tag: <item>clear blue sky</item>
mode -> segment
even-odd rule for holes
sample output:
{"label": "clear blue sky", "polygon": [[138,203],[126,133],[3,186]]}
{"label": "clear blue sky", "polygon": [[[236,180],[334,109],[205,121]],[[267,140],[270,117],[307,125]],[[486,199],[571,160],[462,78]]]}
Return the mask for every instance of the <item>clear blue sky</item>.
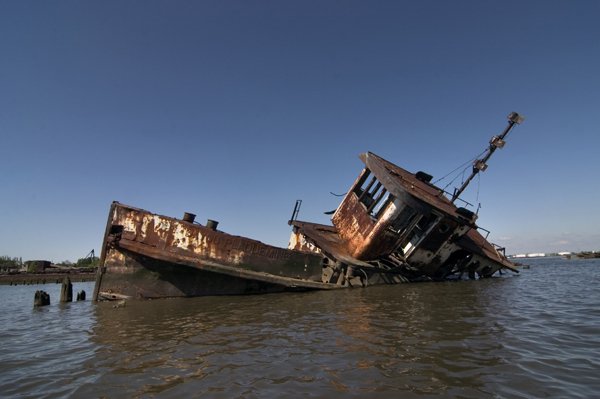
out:
{"label": "clear blue sky", "polygon": [[424,170],[438,178],[483,151],[490,137],[501,132],[511,111],[521,112],[528,119],[509,135],[507,146],[492,157],[489,168],[463,197],[481,205],[479,224],[492,231],[491,240],[507,247],[507,253],[600,249],[600,188],[598,184],[600,136],[600,1],[197,1],[6,1],[0,2],[0,255],[21,256],[26,259],[75,260],[100,247],[109,205],[114,200],[179,218],[186,210],[221,222],[220,229],[286,247],[290,231],[286,223],[296,199],[304,199],[300,219],[328,223],[324,212],[335,208],[339,200],[328,192],[345,193],[363,166],[357,154],[370,150],[411,171]]}

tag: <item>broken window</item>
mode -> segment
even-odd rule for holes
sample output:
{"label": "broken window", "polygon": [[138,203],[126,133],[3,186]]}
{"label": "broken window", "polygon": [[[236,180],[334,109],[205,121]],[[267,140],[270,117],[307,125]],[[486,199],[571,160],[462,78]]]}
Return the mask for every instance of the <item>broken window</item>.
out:
{"label": "broken window", "polygon": [[400,241],[399,248],[403,251],[404,256],[408,256],[428,233],[439,218],[436,214],[431,213],[423,215],[419,214],[413,218],[409,232],[407,228],[406,234],[403,234],[404,238]]}
{"label": "broken window", "polygon": [[371,216],[372,216],[378,219],[382,216],[386,208],[387,208],[389,204],[393,202],[395,197],[390,193],[386,192],[380,200],[376,202],[376,203],[371,212]]}
{"label": "broken window", "polygon": [[392,222],[391,227],[395,233],[400,234],[409,228],[412,224],[416,222],[416,218],[420,215],[414,209],[407,205],[405,205],[400,212],[394,221]]}
{"label": "broken window", "polygon": [[374,203],[376,193],[378,192],[381,187],[381,183],[376,180],[378,179],[374,176],[375,175],[371,176],[371,172],[367,169],[365,169],[354,191],[358,197],[359,201],[368,208]]}
{"label": "broken window", "polygon": [[374,175],[372,177],[369,169],[365,168],[353,191],[357,195],[360,202],[365,206],[368,213],[374,217],[380,217],[383,211],[390,202],[393,201],[393,197],[377,179]]}
{"label": "broken window", "polygon": [[370,175],[370,170],[367,168],[365,168],[362,173],[360,177],[353,190],[355,194],[359,197],[360,197],[368,186],[367,182]]}

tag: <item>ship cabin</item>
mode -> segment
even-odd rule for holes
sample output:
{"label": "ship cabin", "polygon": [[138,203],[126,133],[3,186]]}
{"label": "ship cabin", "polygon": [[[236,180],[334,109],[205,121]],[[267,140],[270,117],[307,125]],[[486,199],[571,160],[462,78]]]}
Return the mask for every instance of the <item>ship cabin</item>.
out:
{"label": "ship cabin", "polygon": [[411,173],[370,152],[360,156],[365,166],[334,214],[332,220],[337,232],[346,244],[347,251],[353,258],[363,261],[369,261],[392,257],[399,261],[408,263],[427,275],[435,276],[441,267],[472,259],[472,255],[458,243],[459,238],[471,230],[476,231],[476,215],[467,209],[457,207],[447,198],[442,190],[430,183],[432,177],[424,172]]}
{"label": "ship cabin", "polygon": [[422,172],[412,173],[369,152],[359,155],[365,166],[332,216],[333,227],[290,219],[290,224],[294,227],[288,248],[294,250],[320,253],[325,256],[325,265],[335,262],[365,269],[370,266],[399,268],[401,274],[410,280],[419,279],[423,277],[439,280],[466,273],[473,279],[477,275],[487,278],[503,267],[515,271],[513,265],[501,251],[480,234],[475,223],[477,215],[467,209],[455,206],[442,190],[431,183],[432,176]]}

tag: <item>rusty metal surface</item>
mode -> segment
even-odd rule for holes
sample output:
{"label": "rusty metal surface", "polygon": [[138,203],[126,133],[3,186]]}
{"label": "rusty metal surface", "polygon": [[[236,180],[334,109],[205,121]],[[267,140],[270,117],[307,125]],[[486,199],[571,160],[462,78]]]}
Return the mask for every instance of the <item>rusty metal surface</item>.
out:
{"label": "rusty metal surface", "polygon": [[[107,276],[120,274],[125,280],[142,269],[130,267],[135,253],[160,262],[164,265],[172,264],[216,274],[226,275],[243,280],[251,280],[288,287],[327,288],[321,286],[322,266],[322,255],[306,253],[270,246],[259,241],[232,235],[203,226],[164,216],[158,215],[136,208],[116,203],[111,208],[110,221],[103,251],[106,273],[97,279],[98,292],[112,285],[116,289],[120,289],[116,281]],[[213,284],[209,280],[205,284]]]}
{"label": "rusty metal surface", "polygon": [[408,194],[420,199],[427,204],[453,217],[458,220],[465,221],[465,217],[457,211],[457,207],[443,194],[442,190],[432,185],[417,179],[414,174],[370,152],[361,154],[360,158],[372,172],[386,187],[392,193],[399,198],[403,198]]}
{"label": "rusty metal surface", "polygon": [[[323,287],[322,284],[314,279],[302,279],[298,277],[299,273],[297,273],[293,276],[257,271],[247,268],[227,265],[204,259],[201,260],[196,257],[179,254],[175,254],[133,241],[124,240],[119,243],[119,247],[132,253],[141,254],[153,259],[178,265],[182,265],[201,270],[251,280],[262,281],[275,284],[279,284],[288,287],[302,285],[308,288],[313,288],[326,289],[330,287]],[[320,278],[321,267],[319,263],[318,268],[318,278]],[[300,266],[301,271],[305,270],[304,266]]]}
{"label": "rusty metal surface", "polygon": [[359,259],[363,259],[371,252],[373,252],[371,247],[373,244],[378,245],[378,241],[373,242],[373,231],[377,226],[375,222],[366,211],[364,206],[353,192],[349,192],[338,209],[333,216],[332,221],[341,237],[346,242],[347,250],[352,257]]}
{"label": "rusty metal surface", "polygon": [[119,204],[115,209],[115,214],[112,224],[122,226],[121,239],[140,243],[174,255],[191,256],[195,258],[213,261],[225,265],[230,265],[251,270],[264,272],[296,278],[313,279],[317,281],[320,276],[320,256],[303,254],[265,244],[259,241],[239,236],[232,235],[203,226],[164,216],[158,215],[145,211]]}
{"label": "rusty metal surface", "polygon": [[370,267],[371,265],[355,258],[349,253],[347,244],[341,236],[337,232],[336,227],[314,223],[298,221],[293,221],[292,225],[297,228],[297,232],[293,233],[303,236],[296,241],[301,242],[307,242],[303,245],[296,246],[297,249],[306,248],[310,246],[317,248],[332,259],[352,265]]}

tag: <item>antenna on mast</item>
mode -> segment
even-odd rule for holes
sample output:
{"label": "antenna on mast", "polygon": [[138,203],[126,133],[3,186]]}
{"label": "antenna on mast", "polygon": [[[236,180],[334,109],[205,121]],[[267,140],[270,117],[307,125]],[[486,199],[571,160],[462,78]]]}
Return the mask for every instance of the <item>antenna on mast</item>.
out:
{"label": "antenna on mast", "polygon": [[505,143],[504,139],[516,124],[520,124],[524,121],[524,117],[515,112],[511,112],[508,116],[508,125],[503,132],[499,136],[495,136],[490,140],[490,144],[483,157],[474,161],[471,175],[468,177],[459,189],[455,189],[451,201],[452,203],[458,198],[467,187],[473,178],[481,171],[485,171],[487,168],[487,162],[496,149],[504,147]]}

